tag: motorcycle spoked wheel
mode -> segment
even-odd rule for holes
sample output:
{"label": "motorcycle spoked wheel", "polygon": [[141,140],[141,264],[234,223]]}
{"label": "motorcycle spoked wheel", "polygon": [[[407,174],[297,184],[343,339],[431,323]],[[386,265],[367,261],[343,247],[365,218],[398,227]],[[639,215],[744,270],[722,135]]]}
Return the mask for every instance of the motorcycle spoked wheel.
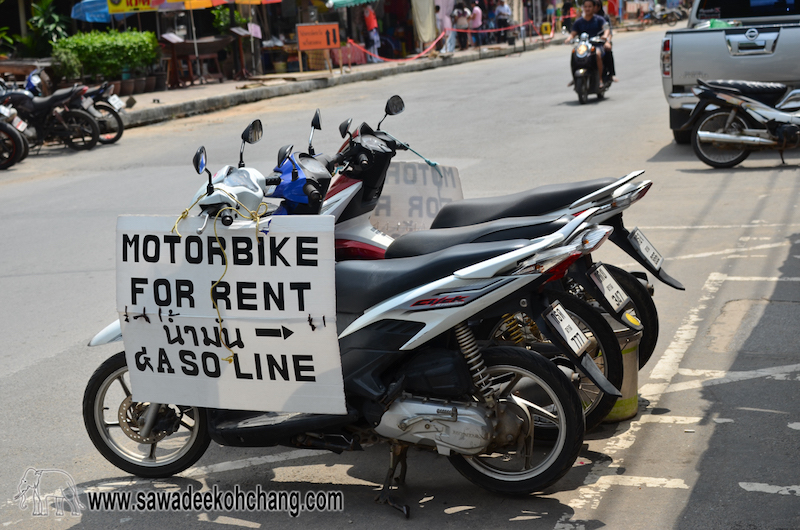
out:
{"label": "motorcycle spoked wheel", "polygon": [[[83,414],[85,426],[90,438],[97,449],[107,460],[120,469],[137,476],[147,478],[159,478],[168,477],[189,468],[203,455],[210,442],[205,411],[201,408],[173,405],[162,405],[156,421],[156,426],[147,438],[140,437],[138,422],[146,413],[149,403],[138,403],[131,400],[130,381],[124,352],[120,352],[105,361],[95,372],[90,379],[83,397]],[[178,430],[170,434],[165,430],[157,430],[161,427]]]}
{"label": "motorcycle spoked wheel", "polygon": [[[466,478],[481,488],[500,494],[525,495],[545,489],[557,481],[570,470],[583,443],[584,427],[580,401],[572,385],[556,365],[539,355],[517,347],[493,347],[482,352],[484,362],[494,388],[498,410],[505,409],[504,414],[512,414],[521,428],[516,439],[508,445],[490,446],[486,453],[470,456],[451,454],[449,458],[452,465]],[[550,443],[537,444],[542,423],[550,426],[554,436]]]}
{"label": "motorcycle spoked wheel", "polygon": [[[623,377],[623,362],[618,340],[610,326],[603,316],[589,304],[565,292],[546,290],[545,295],[552,301],[558,300],[570,316],[592,342],[588,353],[608,381],[616,388],[621,388]],[[534,322],[525,313],[517,313],[511,317],[517,324],[506,318],[497,323],[491,333],[490,340],[492,344],[513,344],[537,352],[537,344],[551,344],[549,340],[543,336]],[[599,425],[612,409],[617,398],[603,392],[590,380],[579,372],[579,377],[575,384],[584,414],[587,431]],[[550,429],[546,425],[539,428],[542,439],[553,439],[555,432],[546,432]]]}
{"label": "motorcycle spoked wheel", "polygon": [[78,151],[91,149],[98,143],[100,134],[98,125],[95,119],[88,113],[82,110],[75,109],[63,112],[62,116],[67,127],[68,134],[63,138],[67,146]]}
{"label": "motorcycle spoked wheel", "polygon": [[20,133],[11,125],[6,122],[0,122],[0,170],[8,169],[15,164],[20,161],[24,150],[23,140]]}
{"label": "motorcycle spoked wheel", "polygon": [[102,115],[97,120],[100,132],[98,141],[102,144],[113,144],[121,138],[124,130],[124,125],[121,117],[117,111],[111,105],[101,102],[95,103],[95,109]]}
{"label": "motorcycle spoked wheel", "polygon": [[747,128],[747,123],[738,114],[726,130],[725,126],[732,110],[718,109],[707,114],[699,120],[692,133],[692,147],[698,158],[707,165],[717,168],[728,168],[736,166],[747,158],[751,151],[743,147],[732,144],[722,144],[711,142],[699,142],[698,131],[736,135]]}

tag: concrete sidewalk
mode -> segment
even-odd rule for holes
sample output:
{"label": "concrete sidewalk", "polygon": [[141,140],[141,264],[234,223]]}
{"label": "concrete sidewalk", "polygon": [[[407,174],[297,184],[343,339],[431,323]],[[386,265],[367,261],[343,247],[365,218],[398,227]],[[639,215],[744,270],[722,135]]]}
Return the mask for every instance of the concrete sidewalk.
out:
{"label": "concrete sidewalk", "polygon": [[538,49],[563,42],[558,36],[551,42],[543,42],[537,38],[528,38],[524,44],[519,39],[514,47],[503,44],[491,45],[429,57],[407,62],[389,62],[358,65],[344,68],[344,74],[336,67],[332,74],[326,71],[260,76],[256,79],[237,81],[211,82],[207,84],[197,84],[171,90],[134,95],[135,104],[122,115],[126,127],[136,127],[163,121],[216,111],[242,104],[282,96],[313,91],[343,84],[375,79],[409,72],[413,72],[504,56]]}

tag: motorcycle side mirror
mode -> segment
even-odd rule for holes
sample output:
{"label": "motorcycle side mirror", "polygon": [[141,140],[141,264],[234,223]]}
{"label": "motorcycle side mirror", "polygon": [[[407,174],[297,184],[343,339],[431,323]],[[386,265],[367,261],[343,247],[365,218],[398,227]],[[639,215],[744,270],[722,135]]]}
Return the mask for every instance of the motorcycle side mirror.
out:
{"label": "motorcycle side mirror", "polygon": [[394,95],[387,101],[385,109],[385,113],[388,115],[396,115],[402,113],[404,110],[404,102],[399,95]]}
{"label": "motorcycle side mirror", "polygon": [[316,111],[311,123],[312,127],[309,139],[309,154],[313,156],[315,152],[312,144],[314,132],[316,130],[321,130],[320,110],[316,108]]}
{"label": "motorcycle side mirror", "polygon": [[352,118],[350,118],[340,124],[339,129],[340,134],[342,138],[344,138],[351,133],[348,132],[352,122]]}
{"label": "motorcycle side mirror", "polygon": [[385,108],[385,116],[380,121],[377,126],[377,130],[380,130],[381,125],[387,116],[392,115],[396,115],[402,113],[404,109],[404,103],[402,99],[399,95],[393,95],[387,102]]}
{"label": "motorcycle side mirror", "polygon": [[195,169],[198,174],[202,174],[206,168],[207,162],[207,156],[206,151],[204,146],[200,146],[202,147],[198,148],[193,158],[193,164]]}
{"label": "motorcycle side mirror", "polygon": [[291,154],[293,150],[293,145],[287,145],[282,147],[281,147],[278,153],[278,167],[280,168],[285,163],[287,159],[291,162],[292,166],[292,181],[297,180],[298,176],[298,171],[297,167],[294,162],[291,158]]}
{"label": "motorcycle side mirror", "polygon": [[238,166],[240,168],[244,167],[243,154],[244,148],[246,143],[252,144],[257,143],[261,139],[263,132],[261,121],[258,118],[248,125],[241,135],[242,143],[240,149],[240,158]]}
{"label": "motorcycle side mirror", "polygon": [[198,174],[202,174],[204,171],[208,174],[207,195],[211,195],[213,193],[212,174],[207,168],[207,154],[204,146],[201,146],[196,152],[193,158],[193,164],[195,169]]}

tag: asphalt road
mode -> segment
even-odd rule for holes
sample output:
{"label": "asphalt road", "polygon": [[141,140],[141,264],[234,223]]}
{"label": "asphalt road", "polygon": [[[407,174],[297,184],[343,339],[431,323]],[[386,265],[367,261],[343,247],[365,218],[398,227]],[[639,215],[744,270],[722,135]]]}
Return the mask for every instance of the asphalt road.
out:
{"label": "asphalt road", "polygon": [[[800,375],[794,330],[800,316],[800,227],[796,154],[782,167],[776,153],[754,156],[734,170],[712,170],[697,160],[690,148],[672,142],[658,71],[659,30],[616,35],[615,52],[619,80],[604,101],[581,106],[569,88],[568,47],[556,46],[520,55],[370,81],[243,106],[223,112],[127,131],[119,144],[81,153],[49,148],[0,175],[3,232],[0,259],[0,319],[5,336],[0,351],[0,490],[0,523],[9,528],[220,527],[349,528],[412,525],[425,527],[593,529],[597,528],[798,529],[800,410],[796,400]],[[683,293],[655,283],[661,330],[655,356],[639,375],[641,413],[632,421],[606,425],[588,435],[581,456],[566,477],[545,493],[520,499],[488,494],[464,480],[442,456],[411,451],[407,486],[399,492],[412,507],[412,521],[371,501],[389,463],[386,445],[341,455],[282,449],[230,449],[212,446],[196,467],[171,480],[137,480],[108,464],[91,446],[81,419],[82,392],[93,370],[118,347],[87,348],[87,340],[115,318],[114,227],[119,214],[178,215],[202,182],[190,165],[196,147],[207,146],[211,168],[236,161],[241,130],[256,116],[265,123],[264,139],[245,151],[245,161],[259,168],[272,168],[279,146],[291,143],[304,150],[314,109],[322,109],[323,130],[314,137],[318,153],[335,150],[340,142],[335,126],[346,118],[376,123],[387,98],[396,92],[406,100],[406,112],[387,120],[384,127],[432,159],[459,168],[465,197],[506,194],[540,185],[622,175],[640,168],[655,183],[646,197],[625,214],[627,226],[640,226],[666,259],[665,269],[687,287]],[[33,516],[30,502],[23,510],[12,498],[27,468],[66,470],[82,491],[141,491],[213,488],[343,491],[344,511],[304,513],[295,519],[284,513],[192,511],[151,513],[85,510],[82,516]],[[598,254],[601,259],[633,268],[630,258],[607,245]]]}

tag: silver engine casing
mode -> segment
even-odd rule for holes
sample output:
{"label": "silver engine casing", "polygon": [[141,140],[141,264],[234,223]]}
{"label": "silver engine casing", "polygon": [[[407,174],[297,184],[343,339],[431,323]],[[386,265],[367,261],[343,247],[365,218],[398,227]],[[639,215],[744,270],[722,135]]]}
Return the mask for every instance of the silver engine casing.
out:
{"label": "silver engine casing", "polygon": [[473,455],[483,452],[492,440],[494,430],[485,408],[478,404],[456,404],[423,400],[414,398],[402,398],[395,401],[384,414],[375,430],[378,434],[387,438],[425,445],[435,445],[440,454],[449,455],[451,450],[460,454]]}

